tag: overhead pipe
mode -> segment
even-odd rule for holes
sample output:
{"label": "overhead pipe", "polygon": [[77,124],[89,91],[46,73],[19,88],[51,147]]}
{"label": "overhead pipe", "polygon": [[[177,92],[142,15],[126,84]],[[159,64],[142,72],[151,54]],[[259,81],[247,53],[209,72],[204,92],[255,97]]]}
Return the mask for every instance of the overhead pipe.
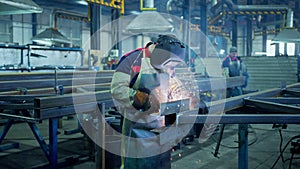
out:
{"label": "overhead pipe", "polygon": [[293,26],[293,12],[289,7],[286,20],[286,27],[288,27],[292,28]]}
{"label": "overhead pipe", "polygon": [[77,13],[73,12],[60,9],[54,9],[52,13],[52,15],[50,15],[50,26],[54,27],[52,28],[57,28],[57,19],[59,15],[69,16],[71,18],[78,18],[82,21],[88,22],[88,17],[82,14]]}
{"label": "overhead pipe", "polygon": [[234,4],[231,0],[222,0],[216,4],[212,9],[215,13],[216,15],[216,11],[221,5],[225,4],[228,6],[229,10],[246,11],[270,11],[274,10],[278,11],[285,10],[288,12],[284,15],[284,22],[283,24],[285,28],[272,39],[273,43],[283,42],[287,43],[288,42],[295,43],[299,43],[300,41],[300,33],[296,30],[293,27],[293,13],[292,9],[287,6],[277,5],[270,6],[268,5],[238,5]]}

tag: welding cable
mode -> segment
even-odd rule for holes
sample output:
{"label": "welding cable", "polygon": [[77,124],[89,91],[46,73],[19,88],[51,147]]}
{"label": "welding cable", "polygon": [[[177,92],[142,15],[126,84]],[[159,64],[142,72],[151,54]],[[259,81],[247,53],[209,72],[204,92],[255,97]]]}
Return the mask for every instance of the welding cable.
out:
{"label": "welding cable", "polygon": [[294,160],[299,160],[300,158],[300,157],[294,157],[295,154],[292,154],[290,158],[286,159],[285,158],[285,162],[290,161],[290,162],[289,165],[289,169],[291,168],[292,162],[291,161]]}
{"label": "welding cable", "polygon": [[298,159],[299,161],[300,157],[293,157],[293,159],[290,158],[292,157],[285,159],[284,163],[285,162],[296,159]]}
{"label": "welding cable", "polygon": [[[293,160],[300,160],[300,157],[293,157]],[[292,158],[288,158],[283,161],[285,162],[292,160],[290,159]]]}
{"label": "welding cable", "polygon": [[291,169],[292,161],[294,157],[294,152],[293,154],[292,152],[291,156],[290,160],[291,158],[289,165],[289,169]]}
{"label": "welding cable", "polygon": [[[280,152],[282,152],[282,146],[283,142],[283,138],[281,129],[279,129],[280,140],[279,151]],[[283,164],[284,162],[284,160],[283,153],[281,153],[281,156],[280,154]]]}
{"label": "welding cable", "polygon": [[280,153],[280,154],[272,166],[271,169],[275,169],[274,168],[278,162],[283,153],[291,141],[295,139],[300,138],[300,135],[297,135],[291,138],[290,139],[286,144]]}

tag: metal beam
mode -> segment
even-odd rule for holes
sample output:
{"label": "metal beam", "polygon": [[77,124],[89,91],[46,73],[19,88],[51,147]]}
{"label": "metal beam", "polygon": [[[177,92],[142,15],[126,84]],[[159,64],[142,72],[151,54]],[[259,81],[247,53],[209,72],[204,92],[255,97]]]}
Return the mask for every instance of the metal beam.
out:
{"label": "metal beam", "polygon": [[77,93],[61,95],[49,97],[36,98],[34,101],[34,108],[39,109],[52,108],[59,107],[63,107],[72,106],[77,104],[81,104],[93,102],[98,101],[108,100],[112,98],[109,90],[105,91],[92,92],[82,93]]}
{"label": "metal beam", "polygon": [[109,0],[109,2],[108,2],[104,0],[85,0],[89,3],[93,4],[97,4],[113,8],[118,9],[119,9],[121,14],[124,14],[124,1],[126,0]]}
{"label": "metal beam", "polygon": [[245,98],[244,101],[244,105],[247,106],[253,106],[258,109],[260,110],[269,112],[274,113],[278,113],[295,114],[300,114],[300,107],[298,106],[288,105],[286,104],[276,103],[269,101],[254,99],[249,98]]}
{"label": "metal beam", "polygon": [[295,115],[279,114],[274,115],[268,114],[232,114],[212,115],[186,115],[182,114],[184,115],[178,116],[178,124],[195,124],[193,123],[208,124],[275,124],[273,123],[280,124],[300,124],[300,114]]}
{"label": "metal beam", "polygon": [[[54,89],[55,83],[54,79],[42,79],[40,80],[30,80],[32,81],[25,80],[21,80],[10,82],[5,81],[1,81],[0,84],[1,88],[0,91],[8,91],[15,90],[19,88],[23,88],[30,89],[38,88],[53,87]],[[91,84],[110,83],[112,78],[112,77],[86,77],[81,78],[72,78],[62,79],[58,79],[58,84],[61,85],[65,86],[82,85]]]}
{"label": "metal beam", "polygon": [[59,117],[76,114],[84,114],[97,111],[99,108],[99,104],[100,106],[103,102],[108,107],[114,107],[114,103],[113,100],[104,100],[97,102],[93,102],[75,105],[75,106],[62,107],[43,109],[37,109],[36,111],[37,113],[36,118],[40,120],[48,119],[51,118],[55,117]]}
{"label": "metal beam", "polygon": [[285,104],[300,104],[300,98],[296,97],[278,97],[274,98],[260,97],[251,97],[250,99],[263,101],[276,103]]}
{"label": "metal beam", "polygon": [[[66,94],[71,93],[75,93],[82,90],[89,91],[109,90],[110,88],[110,83],[103,83],[99,84],[95,84],[79,85],[68,86],[64,86],[64,93]],[[54,87],[48,87],[48,88],[30,89],[26,90],[27,96],[29,97],[32,95],[36,95],[35,99],[39,95],[41,95],[41,93],[45,93],[46,96],[48,92],[48,96],[52,96],[50,95],[54,94]],[[3,101],[5,101],[5,97],[9,95],[13,95],[16,97],[21,96],[20,93],[21,95],[20,91],[7,91],[5,92],[0,92],[1,95],[0,95],[3,99]],[[25,94],[24,96],[26,96]]]}
{"label": "metal beam", "polygon": [[285,89],[281,92],[284,94],[291,95],[291,96],[300,97],[300,91],[299,90],[291,89]]}
{"label": "metal beam", "polygon": [[[25,121],[25,122],[36,123],[40,122],[40,119],[29,117],[24,116],[20,115],[16,115],[5,113],[0,113],[0,117],[5,118],[12,120]],[[1,144],[1,140],[0,142]]]}
{"label": "metal beam", "polygon": [[[198,77],[196,76],[195,78],[196,82],[198,85],[199,92],[204,92],[214,90],[224,89],[236,86],[240,86],[244,85],[245,81],[245,77],[243,76],[226,78],[224,77],[219,77],[213,78],[215,77],[208,78]],[[183,81],[189,80],[191,79],[179,79]]]}
{"label": "metal beam", "polygon": [[[33,72],[13,73],[1,73],[0,80],[1,81],[10,81],[27,80],[31,81],[29,80],[47,79],[51,80],[52,79],[54,80],[55,73],[53,69],[53,72]],[[57,75],[58,79],[63,78],[61,79],[73,78],[92,77],[102,77],[109,76],[111,77],[114,73],[116,71],[111,70],[95,71],[79,71],[73,70],[75,71],[57,71]]]}

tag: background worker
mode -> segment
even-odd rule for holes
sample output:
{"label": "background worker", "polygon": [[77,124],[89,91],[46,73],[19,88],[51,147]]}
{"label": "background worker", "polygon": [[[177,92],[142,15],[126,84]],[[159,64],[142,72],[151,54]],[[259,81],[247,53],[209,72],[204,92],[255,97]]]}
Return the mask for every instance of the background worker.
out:
{"label": "background worker", "polygon": [[233,47],[230,48],[229,52],[230,52],[224,59],[222,63],[222,67],[224,76],[227,77],[246,76],[245,83],[243,86],[239,86],[230,88],[227,89],[227,93],[226,96],[227,98],[236,96],[244,94],[242,92],[242,87],[246,87],[247,85],[248,74],[247,71],[246,67],[242,61],[240,57],[238,57],[237,50],[237,48],[233,46]]}

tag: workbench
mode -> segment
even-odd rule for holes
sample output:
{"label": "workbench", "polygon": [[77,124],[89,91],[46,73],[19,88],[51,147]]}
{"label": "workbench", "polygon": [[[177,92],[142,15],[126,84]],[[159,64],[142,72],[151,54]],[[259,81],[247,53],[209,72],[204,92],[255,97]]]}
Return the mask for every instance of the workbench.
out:
{"label": "workbench", "polygon": [[[7,119],[6,123],[0,134],[0,144],[15,121],[22,121],[28,123],[35,137],[44,153],[49,161],[48,165],[43,167],[54,168],[59,167],[57,133],[58,119],[62,117],[75,114],[79,115],[92,112],[97,112],[100,119],[100,124],[105,123],[105,116],[100,112],[104,112],[106,108],[114,106],[110,91],[110,83],[114,71],[80,71],[62,72],[52,71],[54,72],[40,73],[28,72],[15,74],[15,73],[2,74],[0,77],[0,117]],[[208,102],[204,104],[200,104],[200,109],[205,109],[209,110],[207,114],[198,114],[199,109],[177,112],[177,118],[176,123],[181,124],[207,123],[212,124],[240,124],[239,131],[239,169],[248,169],[247,157],[248,148],[247,139],[247,124],[300,124],[299,94],[300,84],[297,83],[292,85],[248,94],[235,97]],[[244,78],[240,77],[230,78],[204,78],[194,76],[199,89],[199,93],[212,92],[222,90],[229,87],[240,86],[244,84]],[[45,120],[49,120],[49,144],[46,143],[36,125]],[[230,114],[231,110],[243,110],[238,114]],[[219,111],[221,106],[222,112]],[[167,112],[172,114],[172,111]]]}
{"label": "workbench", "polygon": [[[22,121],[27,123],[47,158],[50,164],[40,167],[43,168],[56,168],[60,166],[58,159],[58,144],[57,139],[58,120],[64,116],[73,115],[81,110],[82,113],[94,111],[97,111],[102,104],[108,102],[112,103],[110,92],[109,93],[111,78],[114,71],[95,72],[97,71],[68,71],[66,72],[53,70],[53,72],[35,72],[13,73],[1,74],[0,79],[0,117],[7,120],[0,134],[0,142],[1,144],[12,125],[16,122]],[[40,123],[45,120],[49,120],[49,144],[47,144],[38,128],[36,124]],[[18,144],[13,144],[10,146],[6,146],[6,148],[18,147]],[[74,105],[74,99],[77,99],[75,107]]]}

